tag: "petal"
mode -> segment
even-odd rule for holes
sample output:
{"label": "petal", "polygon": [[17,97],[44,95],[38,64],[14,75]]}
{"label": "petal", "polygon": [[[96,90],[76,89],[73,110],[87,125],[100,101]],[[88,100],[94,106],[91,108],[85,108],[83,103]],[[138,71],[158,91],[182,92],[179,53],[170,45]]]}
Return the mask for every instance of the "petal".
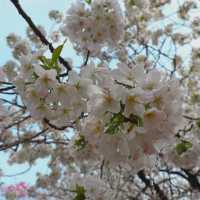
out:
{"label": "petal", "polygon": [[57,72],[56,70],[52,69],[51,70],[47,70],[46,73],[47,73],[49,78],[53,80],[56,80]]}
{"label": "petal", "polygon": [[44,70],[41,66],[37,65],[36,65],[34,69],[35,73],[40,77],[44,75],[46,71],[47,70]]}

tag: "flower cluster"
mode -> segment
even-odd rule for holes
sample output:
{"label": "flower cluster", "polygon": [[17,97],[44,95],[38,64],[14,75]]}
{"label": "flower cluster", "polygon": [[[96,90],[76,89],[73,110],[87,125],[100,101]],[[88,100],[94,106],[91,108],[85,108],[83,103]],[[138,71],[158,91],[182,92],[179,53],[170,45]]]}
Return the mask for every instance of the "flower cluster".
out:
{"label": "flower cluster", "polygon": [[[30,188],[24,183],[4,187],[3,192],[8,199],[26,198],[28,192],[31,197],[44,200],[70,199],[77,200],[155,199],[167,196],[171,199],[178,199],[176,190],[182,195],[175,187],[169,190],[165,185],[177,183],[173,176],[179,176],[181,186],[185,187],[183,181],[187,182],[187,188],[192,187],[197,188],[191,181],[194,172],[198,170],[199,156],[200,121],[199,114],[200,97],[199,92],[199,69],[200,59],[199,48],[191,48],[190,62],[183,59],[184,55],[180,55],[180,47],[188,44],[200,34],[198,17],[191,18],[188,11],[197,7],[193,0],[180,2],[176,12],[169,0],[77,0],[68,10],[65,17],[61,12],[55,10],[49,11],[49,17],[54,23],[51,34],[47,34],[42,26],[26,29],[27,40],[12,33],[7,38],[8,45],[12,50],[14,61],[8,61],[0,71],[1,80],[0,85],[0,151],[12,149],[8,160],[9,164],[28,162],[32,166],[38,159],[48,158],[49,174],[38,173],[35,186]],[[69,38],[68,48],[73,47],[77,52],[77,58],[84,57],[84,63],[74,64],[61,56],[63,48]],[[176,27],[187,25],[191,31],[178,31]],[[164,180],[164,173],[168,173],[168,180]],[[184,174],[174,171],[174,167]],[[183,191],[189,196],[191,192]],[[43,48],[43,43],[48,45]]]}
{"label": "flower cluster", "polygon": [[5,186],[2,187],[3,193],[4,193],[6,198],[9,199],[19,199],[27,197],[28,193],[29,186],[24,182],[21,182],[15,185],[11,185]]}
{"label": "flower cluster", "polygon": [[[111,164],[125,164],[136,165],[137,162],[141,163],[140,167],[145,167],[148,156],[155,155],[163,144],[170,142],[174,136],[177,127],[181,121],[180,89],[176,80],[166,80],[159,71],[153,70],[145,74],[143,66],[128,66],[124,64],[119,64],[117,69],[113,70],[109,70],[105,67],[92,68],[93,70],[85,68],[88,71],[94,71],[90,75],[93,86],[90,85],[89,96],[87,103],[88,113],[88,117],[82,121],[79,131],[79,138],[74,142],[80,151],[86,147],[96,154],[101,155]],[[85,73],[81,72],[80,77]]]}
{"label": "flower cluster", "polygon": [[[81,69],[80,74],[73,70],[68,73],[68,80],[59,78],[59,68],[55,68],[50,65],[46,66],[38,62],[33,61],[29,61],[29,77],[32,77],[31,82],[27,83],[25,78],[22,80],[26,73],[22,70],[15,79],[15,83],[21,95],[24,102],[32,117],[38,120],[43,120],[49,124],[60,129],[68,127],[72,127],[76,129],[75,139],[70,141],[74,143],[72,146],[77,150],[72,150],[73,154],[86,148],[86,152],[90,152],[94,155],[103,156],[105,160],[112,164],[126,163],[131,165],[137,161],[142,163],[148,156],[157,154],[159,145],[171,141],[175,133],[175,131],[181,120],[180,89],[177,80],[169,80],[159,71],[155,69],[147,72],[141,62],[136,63],[136,65],[120,63],[116,66],[116,69],[110,69],[104,64],[89,63],[88,65]],[[23,88],[18,86],[23,84]]]}
{"label": "flower cluster", "polygon": [[75,44],[79,48],[83,50],[89,50],[93,54],[99,51],[102,47],[109,46],[114,46],[122,39],[124,27],[122,11],[118,1],[112,0],[95,0],[91,2],[91,4],[86,6],[85,4],[79,1],[73,4],[71,8],[67,11],[67,15],[63,23],[62,29],[63,35],[70,37],[71,42]]}
{"label": "flower cluster", "polygon": [[102,180],[94,176],[81,176],[81,175],[77,173],[70,176],[69,185],[70,192],[71,190],[70,197],[73,199],[80,199],[97,200],[112,199],[112,193],[107,184]]}

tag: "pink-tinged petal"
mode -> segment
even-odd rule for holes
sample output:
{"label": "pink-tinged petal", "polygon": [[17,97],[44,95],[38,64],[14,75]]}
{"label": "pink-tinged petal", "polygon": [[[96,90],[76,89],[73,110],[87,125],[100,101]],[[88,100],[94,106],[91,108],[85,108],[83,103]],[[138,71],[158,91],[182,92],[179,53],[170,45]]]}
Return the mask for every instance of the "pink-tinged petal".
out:
{"label": "pink-tinged petal", "polygon": [[55,80],[56,80],[57,73],[55,69],[50,69],[52,70],[47,70],[46,73],[50,79]]}
{"label": "pink-tinged petal", "polygon": [[150,110],[146,112],[145,111],[144,118],[144,126],[146,129],[150,129],[150,130],[159,128],[166,119],[167,118],[166,114],[162,111],[160,111],[156,109],[152,109]]}
{"label": "pink-tinged petal", "polygon": [[34,69],[35,73],[40,77],[44,76],[46,70],[44,70],[41,66],[37,65],[34,67]]}
{"label": "pink-tinged petal", "polygon": [[148,75],[149,76],[148,79],[151,80],[152,80],[156,83],[158,83],[161,79],[161,74],[158,70],[154,69],[155,70],[150,71]]}
{"label": "pink-tinged petal", "polygon": [[152,144],[147,142],[144,142],[142,145],[144,153],[150,155],[157,153],[156,152],[156,150]]}
{"label": "pink-tinged petal", "polygon": [[29,188],[28,184],[24,182],[21,182],[17,185],[24,189],[28,189]]}
{"label": "pink-tinged petal", "polygon": [[70,71],[68,75],[69,79],[68,79],[70,84],[77,84],[80,80],[80,78],[78,74],[74,71]]}

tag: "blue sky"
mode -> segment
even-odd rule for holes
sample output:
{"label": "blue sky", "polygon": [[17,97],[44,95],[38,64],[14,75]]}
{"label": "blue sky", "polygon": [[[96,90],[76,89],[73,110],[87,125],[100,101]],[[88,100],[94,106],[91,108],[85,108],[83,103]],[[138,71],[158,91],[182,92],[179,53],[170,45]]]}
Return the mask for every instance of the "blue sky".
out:
{"label": "blue sky", "polygon": [[[12,32],[25,37],[25,30],[27,26],[26,22],[21,18],[12,4],[9,0],[0,0],[0,22],[1,26],[0,37],[0,67],[8,60],[12,58],[11,50],[8,47],[5,39],[8,34]],[[69,7],[72,0],[21,0],[20,2],[25,11],[30,15],[34,22],[38,25],[43,25],[47,32],[51,29],[52,23],[48,17],[48,12],[53,9],[64,11]],[[48,171],[47,167],[45,166],[46,162],[40,159],[29,171],[29,172],[19,176],[9,177],[0,179],[0,183],[2,180],[6,183],[11,184],[16,183],[21,181],[25,181],[30,184],[34,183],[35,179],[35,175],[38,170],[42,173],[47,173]],[[6,163],[7,156],[1,152],[0,155],[0,168],[4,169],[7,175],[11,175],[16,174],[22,172],[28,168],[28,165],[15,165],[10,167]],[[75,52],[71,50],[66,53],[67,57],[75,57]]]}
{"label": "blue sky", "polygon": [[[16,10],[12,4],[9,0],[0,0],[0,22],[1,26],[0,37],[0,65],[4,64],[10,57],[11,59],[11,52],[9,48],[7,47],[6,43],[5,38],[9,33],[13,32],[20,35],[21,36],[25,36],[25,29],[27,26],[22,17],[18,14]],[[47,33],[49,31],[52,25],[52,23],[48,18],[48,12],[53,9],[58,9],[56,10],[64,11],[69,7],[72,0],[21,0],[20,2],[25,11],[31,16],[34,22],[38,25],[43,25],[46,29]]]}

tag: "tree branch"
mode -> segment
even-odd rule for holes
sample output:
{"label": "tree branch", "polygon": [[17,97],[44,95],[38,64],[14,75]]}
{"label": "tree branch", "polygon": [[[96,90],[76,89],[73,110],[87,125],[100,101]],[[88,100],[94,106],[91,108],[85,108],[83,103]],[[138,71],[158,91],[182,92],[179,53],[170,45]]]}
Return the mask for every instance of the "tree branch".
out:
{"label": "tree branch", "polygon": [[15,86],[10,86],[8,87],[0,88],[0,93],[2,93],[2,92],[15,89]]}
{"label": "tree branch", "polygon": [[11,148],[15,146],[18,146],[19,144],[30,143],[31,143],[32,140],[40,136],[48,130],[47,128],[43,130],[34,135],[27,138],[22,139],[17,141],[13,141],[15,142],[0,145],[0,151],[3,151]]}
{"label": "tree branch", "polygon": [[154,188],[156,192],[161,200],[168,200],[167,196],[166,196],[159,186],[159,185],[153,182],[153,186],[151,183],[150,179],[148,179],[145,175],[144,170],[140,170],[137,175],[138,175],[138,176],[142,181],[145,185],[145,186],[150,188]]}
{"label": "tree branch", "polygon": [[190,184],[190,185],[192,188],[197,190],[200,191],[200,184],[197,176],[193,174],[188,170],[186,169],[182,169],[186,174],[187,175],[187,179]]}
{"label": "tree branch", "polygon": [[[50,51],[53,53],[54,52],[54,48],[53,46],[46,38],[37,27],[34,23],[29,15],[24,11],[19,2],[19,0],[10,0],[17,10],[18,12],[24,19],[28,24],[35,34],[38,36],[42,43],[48,46]],[[59,57],[59,59],[60,63],[64,65],[67,70],[70,71],[71,69],[71,67],[69,63],[61,57]]]}

